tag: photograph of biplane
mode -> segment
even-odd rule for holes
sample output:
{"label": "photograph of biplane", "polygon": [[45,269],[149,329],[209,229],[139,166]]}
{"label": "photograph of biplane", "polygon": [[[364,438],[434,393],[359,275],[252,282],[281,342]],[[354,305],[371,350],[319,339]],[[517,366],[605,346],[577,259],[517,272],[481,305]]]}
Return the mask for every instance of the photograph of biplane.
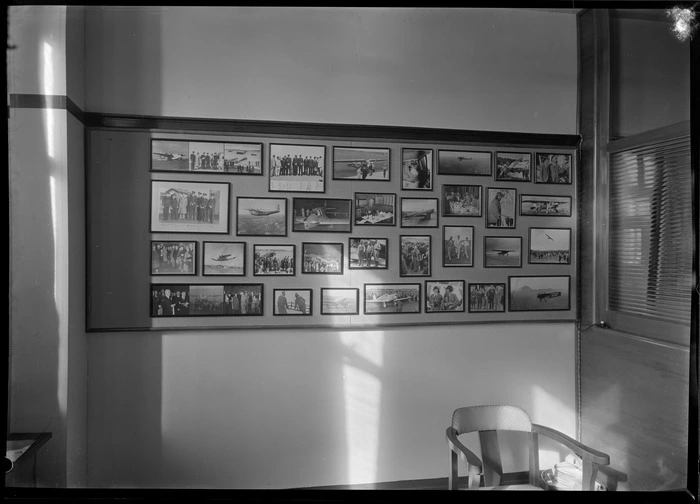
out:
{"label": "photograph of biplane", "polygon": [[302,243],[302,274],[318,274],[343,275],[343,243],[305,243]]}
{"label": "photograph of biplane", "polygon": [[269,173],[269,191],[292,192],[325,192],[325,178],[326,174],[325,163],[325,146],[312,145],[270,144]]}
{"label": "photograph of biplane", "polygon": [[531,182],[531,153],[498,152],[496,156],[496,174],[495,179],[498,181],[506,181]]}
{"label": "photograph of biplane", "polygon": [[506,267],[517,268],[522,266],[522,237],[518,236],[484,236],[484,267]]}
{"label": "photograph of biplane", "polygon": [[202,274],[206,276],[210,275],[215,276],[243,276],[246,274],[245,270],[246,242],[223,242],[203,241],[202,263],[203,267]]}
{"label": "photograph of biplane", "polygon": [[408,228],[426,227],[433,228],[438,228],[438,211],[439,203],[437,198],[401,198],[400,209],[401,227]]}
{"label": "photograph of biplane", "polygon": [[333,315],[337,314],[348,315],[355,315],[359,314],[359,288],[321,288],[321,315]]}
{"label": "photograph of biplane", "polygon": [[420,284],[364,284],[364,314],[419,313],[421,310],[421,288]]}
{"label": "photograph of biplane", "polygon": [[236,234],[239,236],[287,236],[287,198],[259,198],[237,197],[237,230]]}
{"label": "photograph of biplane", "polygon": [[571,217],[572,197],[570,196],[529,195],[523,194],[520,200],[520,216],[570,217]]}
{"label": "photograph of biplane", "polygon": [[492,152],[470,151],[438,150],[438,162],[437,173],[447,175],[492,176]]}
{"label": "photograph of biplane", "polygon": [[274,301],[273,308],[273,315],[278,316],[311,316],[313,311],[312,305],[313,297],[312,289],[273,289],[273,296]]}
{"label": "photograph of biplane", "polygon": [[348,199],[312,198],[293,198],[293,231],[326,232],[350,232],[352,227],[352,201]]}
{"label": "photograph of biplane", "polygon": [[541,311],[570,310],[570,276],[510,276],[509,281],[509,311]]}
{"label": "photograph of biplane", "polygon": [[531,264],[571,264],[571,228],[538,228],[532,227],[529,231],[529,253],[528,262]]}
{"label": "photograph of biplane", "polygon": [[229,232],[229,183],[194,182],[163,180],[152,180],[151,185],[151,205],[150,232],[191,233],[216,233],[225,234]]}
{"label": "photograph of biplane", "polygon": [[378,181],[390,181],[390,148],[346,147],[333,146],[333,173],[332,178],[335,180],[355,180]]}

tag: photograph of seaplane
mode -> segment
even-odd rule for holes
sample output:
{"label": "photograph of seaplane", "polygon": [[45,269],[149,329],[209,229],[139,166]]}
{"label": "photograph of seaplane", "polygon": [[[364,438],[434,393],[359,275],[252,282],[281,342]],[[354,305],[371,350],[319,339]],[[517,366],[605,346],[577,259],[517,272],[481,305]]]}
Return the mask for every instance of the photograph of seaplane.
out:
{"label": "photograph of seaplane", "polygon": [[530,227],[529,264],[571,264],[571,228],[540,228]]}
{"label": "photograph of seaplane", "polygon": [[188,141],[178,141],[151,139],[151,171],[163,171],[180,172],[189,170]]}
{"label": "photograph of seaplane", "polygon": [[496,159],[496,181],[510,181],[531,182],[531,153],[504,153],[498,152]]}
{"label": "photograph of seaplane", "polygon": [[355,148],[347,147],[333,147],[333,173],[332,178],[335,180],[352,180],[390,181],[390,148],[379,148],[359,147]]}
{"label": "photograph of seaplane", "polygon": [[359,314],[359,289],[355,288],[321,288],[321,315],[331,315],[335,314],[354,315]]}
{"label": "photograph of seaplane", "polygon": [[307,274],[331,274],[342,275],[343,271],[343,243],[305,243],[302,243],[302,255],[303,259],[302,266],[302,273]]}
{"label": "photograph of seaplane", "polygon": [[262,175],[262,143],[224,143],[224,172],[232,174],[251,175]]}
{"label": "photograph of seaplane", "polygon": [[364,314],[397,313],[420,313],[421,295],[421,288],[420,284],[364,284]]}
{"label": "photograph of seaplane", "polygon": [[222,276],[243,276],[246,274],[245,270],[246,242],[217,242],[205,241],[203,244],[203,275]]}
{"label": "photograph of seaplane", "polygon": [[355,225],[395,226],[395,221],[396,205],[396,195],[391,193],[355,193]]}
{"label": "photograph of seaplane", "polygon": [[325,192],[325,146],[281,144],[270,144],[269,191],[288,192]]}
{"label": "photograph of seaplane", "polygon": [[522,237],[488,236],[484,236],[484,267],[522,267]]}
{"label": "photograph of seaplane", "polygon": [[401,220],[401,227],[409,228],[416,227],[421,227],[438,228],[438,211],[439,203],[437,198],[401,198],[400,210]]}
{"label": "photograph of seaplane", "polygon": [[293,231],[324,232],[350,232],[352,224],[351,213],[352,200],[348,199],[295,198],[293,198]]}
{"label": "photograph of seaplane", "polygon": [[571,217],[572,196],[523,195],[521,196],[521,208],[520,213],[524,216]]}
{"label": "photograph of seaplane", "polygon": [[509,311],[547,311],[570,310],[570,290],[571,276],[511,276],[509,280]]}
{"label": "photograph of seaplane", "polygon": [[468,151],[438,150],[438,165],[437,174],[454,175],[487,176],[492,176],[492,152]]}
{"label": "photograph of seaplane", "polygon": [[287,236],[287,198],[257,198],[237,197],[237,236]]}

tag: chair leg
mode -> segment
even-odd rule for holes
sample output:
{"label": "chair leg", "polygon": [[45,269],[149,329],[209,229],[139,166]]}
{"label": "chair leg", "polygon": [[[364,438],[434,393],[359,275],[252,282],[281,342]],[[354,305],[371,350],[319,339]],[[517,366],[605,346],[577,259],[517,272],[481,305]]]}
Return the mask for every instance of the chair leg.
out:
{"label": "chair leg", "polygon": [[458,454],[449,448],[450,458],[450,465],[448,475],[448,490],[458,490],[458,475],[459,471],[458,462]]}
{"label": "chair leg", "polygon": [[598,466],[589,460],[583,459],[583,464],[582,471],[583,475],[582,480],[582,490],[595,490],[595,483],[597,474]]}

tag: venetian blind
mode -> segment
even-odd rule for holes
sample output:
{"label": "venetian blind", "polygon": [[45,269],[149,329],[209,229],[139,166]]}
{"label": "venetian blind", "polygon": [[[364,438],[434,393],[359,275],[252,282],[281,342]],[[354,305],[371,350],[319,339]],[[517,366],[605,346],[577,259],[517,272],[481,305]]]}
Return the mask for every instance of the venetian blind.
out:
{"label": "venetian blind", "polygon": [[689,134],[656,142],[613,153],[610,157],[609,250],[608,309],[628,314],[648,316],[658,320],[689,325],[690,320],[692,239],[690,145]]}

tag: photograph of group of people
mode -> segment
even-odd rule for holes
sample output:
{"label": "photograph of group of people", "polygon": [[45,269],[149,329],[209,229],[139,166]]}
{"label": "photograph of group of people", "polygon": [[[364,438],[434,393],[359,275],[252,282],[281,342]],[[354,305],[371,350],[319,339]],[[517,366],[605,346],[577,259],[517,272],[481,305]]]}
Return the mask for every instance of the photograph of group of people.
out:
{"label": "photograph of group of people", "polygon": [[230,315],[263,315],[263,284],[151,284],[151,317],[158,317],[203,316]]}
{"label": "photograph of group of people", "polygon": [[231,174],[262,175],[262,143],[229,143],[198,141],[188,141],[157,139],[151,139],[151,171],[224,173]]}
{"label": "photograph of group of people", "polygon": [[471,226],[443,226],[443,267],[466,266],[473,266],[473,240],[474,228]]}
{"label": "photograph of group of people", "polygon": [[343,273],[343,264],[344,260],[342,243],[302,243],[302,250],[303,260],[302,269],[302,273],[311,274],[337,274],[339,275]]}
{"label": "photograph of group of people", "polygon": [[469,312],[505,312],[505,283],[469,283]]}
{"label": "photograph of group of people", "polygon": [[151,241],[151,275],[196,275],[196,242],[190,241]]}
{"label": "photograph of group of people", "polygon": [[431,235],[417,236],[412,236],[402,235],[400,238],[400,276],[431,276]]}
{"label": "photograph of group of people", "polygon": [[286,144],[270,144],[269,191],[278,191],[325,192],[325,146],[298,145]]}
{"label": "photograph of group of people", "polygon": [[228,219],[229,183],[200,183],[181,181],[175,181],[153,180],[151,184],[151,232],[165,232],[228,233]]}
{"label": "photograph of group of people", "polygon": [[535,183],[556,184],[571,184],[571,154],[543,154],[537,153],[537,161]]}
{"label": "photograph of group of people", "polygon": [[254,275],[259,276],[295,276],[296,249],[296,245],[264,245],[254,244],[253,248],[254,260]]}
{"label": "photograph of group of people", "polygon": [[273,296],[275,300],[273,312],[273,315],[312,315],[312,289],[292,290],[282,290],[274,289]]}
{"label": "photograph of group of people", "polygon": [[388,269],[387,255],[388,245],[388,239],[384,238],[350,238],[349,239],[349,248],[350,252],[348,269]]}
{"label": "photograph of group of people", "polygon": [[443,216],[461,216],[478,217],[482,215],[482,206],[481,201],[482,187],[479,185],[460,185],[446,184],[442,186],[442,206]]}
{"label": "photograph of group of people", "polygon": [[464,311],[464,286],[465,282],[462,280],[454,281],[426,281],[426,313],[437,312],[449,312]]}

